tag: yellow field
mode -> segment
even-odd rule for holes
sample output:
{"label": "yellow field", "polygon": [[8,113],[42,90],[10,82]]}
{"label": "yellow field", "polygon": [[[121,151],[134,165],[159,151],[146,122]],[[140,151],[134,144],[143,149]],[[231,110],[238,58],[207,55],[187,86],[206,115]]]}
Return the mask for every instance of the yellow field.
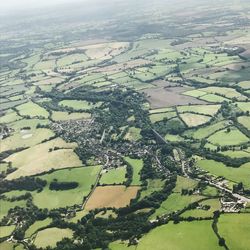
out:
{"label": "yellow field", "polygon": [[[52,169],[59,169],[71,167],[81,166],[83,164],[78,157],[73,151],[73,150],[76,145],[71,143],[67,143],[60,138],[59,138],[40,144],[30,148],[14,154],[10,156],[5,160],[8,162],[12,162],[13,167],[17,167],[17,170],[7,176],[7,179],[13,179],[17,178],[21,176],[29,176],[48,171]],[[62,149],[56,150],[52,150],[54,147],[64,148]]]}
{"label": "yellow field", "polygon": [[135,186],[126,188],[125,186],[121,185],[119,186],[106,186],[102,187],[100,186],[96,188],[94,192],[91,196],[86,205],[85,209],[87,210],[91,210],[96,208],[109,207],[113,207],[117,208],[124,207],[128,205],[129,205],[131,199],[135,198],[139,189],[140,188]]}

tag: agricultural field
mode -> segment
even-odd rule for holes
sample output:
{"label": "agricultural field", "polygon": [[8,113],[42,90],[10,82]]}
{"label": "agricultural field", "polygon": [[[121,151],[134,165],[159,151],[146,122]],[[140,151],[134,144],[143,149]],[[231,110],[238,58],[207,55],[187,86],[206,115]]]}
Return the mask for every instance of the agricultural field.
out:
{"label": "agricultural field", "polygon": [[[62,170],[59,170],[52,173],[41,176],[41,178],[47,181],[47,184],[43,191],[38,193],[32,193],[33,199],[35,205],[41,208],[46,208],[50,209],[62,207],[71,206],[75,204],[81,204],[84,198],[89,194],[91,190],[91,186],[94,185],[100,172],[100,166],[93,166],[89,167],[85,167]],[[49,189],[51,182],[56,179],[59,182],[69,182],[73,181],[78,183],[78,186],[75,188],[67,190],[60,190],[58,191]]]}
{"label": "agricultural field", "polygon": [[[173,249],[198,249],[202,250],[215,249],[224,249],[218,245],[216,237],[212,230],[211,221],[194,221],[192,222],[182,222],[176,225],[172,223],[160,226],[154,229],[144,236],[139,243],[136,249],[140,250],[144,250],[154,249],[158,250]],[[197,240],[191,240],[195,238]]]}
{"label": "agricultural field", "polygon": [[72,230],[68,229],[61,229],[54,227],[53,228],[49,228],[39,231],[36,236],[35,239],[34,243],[36,247],[42,248],[51,247],[55,247],[57,242],[60,241],[64,238],[72,238],[73,234]]}
{"label": "agricultural field", "polygon": [[250,174],[249,170],[250,166],[249,162],[242,165],[238,168],[234,168],[226,166],[223,163],[217,162],[213,160],[200,160],[197,162],[197,166],[202,169],[215,176],[222,176],[228,180],[236,183],[241,182],[243,183],[245,187],[249,188],[250,186],[250,182],[249,180]]}
{"label": "agricultural field", "polygon": [[124,158],[127,163],[130,164],[133,170],[133,173],[131,185],[139,185],[141,184],[140,177],[140,172],[143,166],[143,161],[140,159],[133,159],[129,157],[126,157]]}
{"label": "agricultural field", "polygon": [[0,11],[4,17],[1,23],[0,54],[0,250],[70,249],[151,250],[166,250],[249,249],[250,173],[250,80],[250,1],[221,0],[217,1],[181,0],[155,1],[139,1],[106,1],[105,5],[84,1],[65,3],[52,3],[35,8],[31,5],[16,6],[15,19],[5,14],[2,5]]}
{"label": "agricultural field", "polygon": [[100,181],[100,185],[105,184],[123,184],[126,180],[125,175],[126,177],[126,167],[119,167],[117,168],[112,169],[108,170],[105,170],[102,174]]}
{"label": "agricultural field", "polygon": [[[12,162],[12,165],[18,169],[16,171],[8,175],[7,179],[13,179],[17,178],[21,176],[28,176],[33,175],[51,170],[52,168],[55,169],[67,168],[81,166],[82,164],[78,157],[74,152],[75,144],[66,143],[66,142],[59,138],[43,143],[37,145],[30,148],[17,153],[13,154],[6,159],[7,162]],[[55,150],[56,146],[60,149]]]}
{"label": "agricultural field", "polygon": [[[235,215],[233,214],[225,214],[221,215],[218,221],[218,231],[221,236],[225,239],[227,246],[231,249],[240,249],[238,250],[248,249],[250,243],[249,234],[249,223],[250,217],[249,213],[243,214],[245,213],[243,213]],[[241,239],[239,242],[239,238]]]}
{"label": "agricultural field", "polygon": [[91,210],[97,208],[107,207],[111,207],[120,208],[129,205],[131,199],[135,198],[137,193],[139,189],[140,188],[135,186],[133,187],[126,187],[121,185],[119,186],[111,186],[97,187],[86,204],[85,209],[87,210]]}
{"label": "agricultural field", "polygon": [[52,119],[54,121],[59,121],[72,120],[85,119],[89,119],[91,116],[91,114],[87,113],[71,113],[56,111],[52,112],[51,120]]}

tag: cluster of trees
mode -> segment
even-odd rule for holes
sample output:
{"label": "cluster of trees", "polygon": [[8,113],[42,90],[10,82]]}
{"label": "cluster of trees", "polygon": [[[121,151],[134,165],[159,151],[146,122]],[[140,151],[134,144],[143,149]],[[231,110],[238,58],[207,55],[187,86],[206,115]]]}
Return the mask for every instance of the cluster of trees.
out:
{"label": "cluster of trees", "polygon": [[77,188],[79,184],[78,182],[58,182],[57,180],[54,180],[50,183],[49,188],[51,190],[57,190],[55,191],[63,190],[67,190]]}
{"label": "cluster of trees", "polygon": [[27,176],[25,177],[21,177],[17,179],[9,180],[1,180],[0,185],[0,194],[2,194],[2,193],[14,190],[23,190],[32,191],[36,190],[40,191],[46,186],[47,182],[46,180],[43,180],[39,178],[31,177],[27,177]]}

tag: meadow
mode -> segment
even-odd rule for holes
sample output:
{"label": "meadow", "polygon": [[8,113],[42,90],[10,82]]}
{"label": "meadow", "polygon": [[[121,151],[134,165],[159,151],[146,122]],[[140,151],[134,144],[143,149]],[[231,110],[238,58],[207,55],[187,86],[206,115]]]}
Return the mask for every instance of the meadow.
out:
{"label": "meadow", "polygon": [[123,184],[126,180],[125,176],[126,174],[126,167],[120,167],[111,169],[107,170],[103,170],[105,171],[103,172],[100,180],[100,185],[105,184]]}
{"label": "meadow", "polygon": [[129,157],[125,157],[124,159],[127,163],[131,165],[133,169],[133,173],[131,185],[141,185],[140,176],[140,172],[143,166],[143,161],[140,159],[133,159]]}
{"label": "meadow", "polygon": [[[223,249],[223,247],[219,247],[217,239],[211,227],[213,221],[195,221],[191,222],[182,222],[178,224],[174,224],[171,222],[165,225],[160,226],[152,230],[141,239],[136,249],[139,250],[149,250],[153,249],[158,250],[174,250],[189,249],[210,250],[211,248],[215,250],[219,249]],[[116,250],[116,248],[113,249]]]}

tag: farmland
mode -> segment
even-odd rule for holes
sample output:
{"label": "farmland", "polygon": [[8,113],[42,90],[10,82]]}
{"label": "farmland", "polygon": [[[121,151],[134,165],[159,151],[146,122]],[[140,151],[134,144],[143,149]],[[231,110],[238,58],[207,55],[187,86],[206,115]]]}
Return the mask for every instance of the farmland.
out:
{"label": "farmland", "polygon": [[23,11],[15,12],[15,17],[4,15],[0,27],[0,64],[0,249],[13,250],[68,249],[155,250],[249,249],[250,163],[250,80],[250,6],[249,1],[222,0],[218,1],[178,0],[160,1],[106,1],[104,5],[98,0],[58,3],[34,8],[30,5],[22,5]]}
{"label": "farmland", "polygon": [[94,192],[93,194],[87,203],[85,209],[89,210],[97,208],[108,207],[113,207],[117,208],[124,207],[128,205],[129,205],[131,199],[135,198],[136,195],[138,190],[138,187],[130,187],[126,188],[125,186],[107,186],[103,187],[97,187]]}

